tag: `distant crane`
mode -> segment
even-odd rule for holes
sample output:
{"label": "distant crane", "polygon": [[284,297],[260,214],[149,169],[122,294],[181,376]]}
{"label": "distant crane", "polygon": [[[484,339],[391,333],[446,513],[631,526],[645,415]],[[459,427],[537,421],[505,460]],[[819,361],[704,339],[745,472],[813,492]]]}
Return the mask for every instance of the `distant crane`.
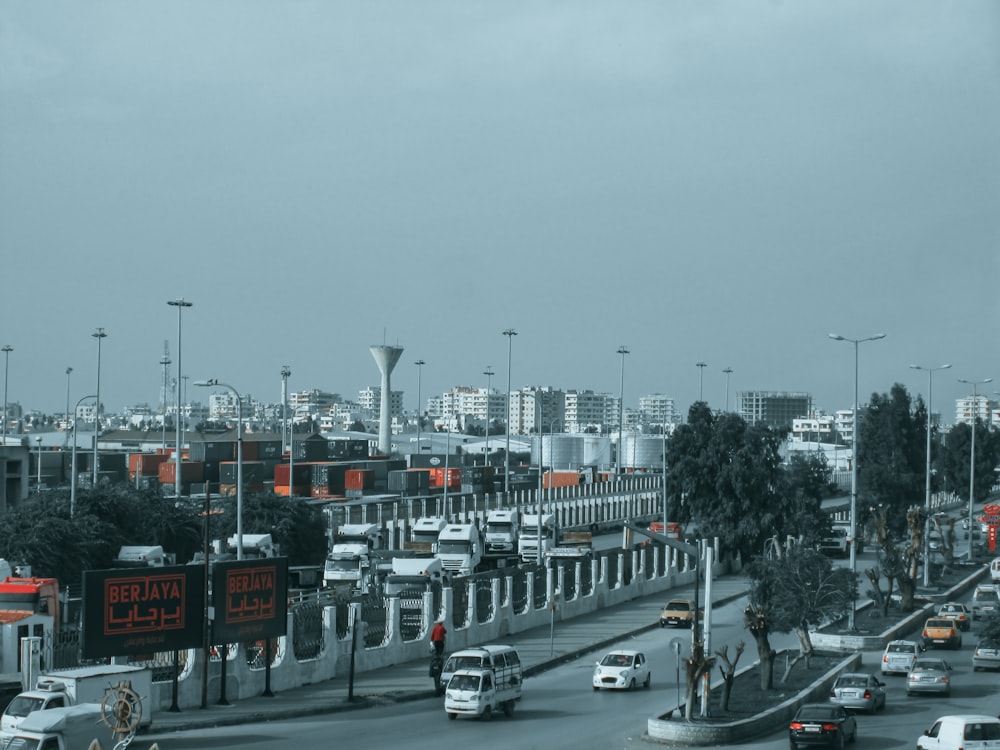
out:
{"label": "distant crane", "polygon": [[162,367],[162,381],[160,390],[159,405],[160,412],[165,423],[166,410],[171,392],[169,374],[169,365],[172,363],[169,355],[169,341],[165,339],[164,344],[163,355],[159,362]]}

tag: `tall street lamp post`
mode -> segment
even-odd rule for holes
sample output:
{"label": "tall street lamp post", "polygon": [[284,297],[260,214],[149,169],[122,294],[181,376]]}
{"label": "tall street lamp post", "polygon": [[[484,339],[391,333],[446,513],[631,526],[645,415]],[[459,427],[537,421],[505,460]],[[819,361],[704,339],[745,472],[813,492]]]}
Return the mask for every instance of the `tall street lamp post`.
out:
{"label": "tall street lamp post", "polygon": [[[289,458],[289,499],[294,495],[294,483],[293,479],[294,471],[294,418],[288,426],[288,447],[287,447]],[[290,366],[283,364],[281,372],[283,383],[282,393],[283,423],[283,430],[282,437],[284,450],[285,428],[284,422],[287,421],[287,401],[288,397],[287,388],[287,381],[291,374]]]}
{"label": "tall street lamp post", "polygon": [[[858,413],[859,409],[858,392],[858,348],[860,343],[884,338],[886,334],[880,333],[869,337],[858,339],[853,339],[830,333],[829,338],[839,341],[846,341],[854,344],[855,363],[854,372],[854,406],[852,412],[851,505],[850,510],[850,567],[852,575],[852,586],[855,586],[857,570],[857,487],[858,445]],[[852,600],[848,615],[848,630],[855,631],[855,599],[852,593]]]}
{"label": "tall street lamp post", "polygon": [[417,452],[420,456],[421,448],[421,429],[422,417],[421,404],[422,368],[426,363],[423,359],[419,359],[413,363],[417,366],[418,372],[418,379],[417,408],[416,412],[417,418]]}
{"label": "tall street lamp post", "polygon": [[243,415],[242,398],[238,391],[232,386],[214,379],[204,381],[196,381],[194,385],[204,387],[218,387],[227,389],[235,396],[237,404],[237,534],[237,560],[242,560],[244,556],[243,547]]}
{"label": "tall street lamp post", "polygon": [[[180,497],[182,488],[182,459],[181,455],[182,447],[181,401],[182,395],[180,387],[178,387],[176,408],[175,451],[174,457],[175,467],[175,496]],[[177,376],[179,385],[182,381],[182,311],[186,308],[191,307],[193,303],[180,298],[166,301],[168,305],[177,308]]]}
{"label": "tall street lamp post", "polygon": [[68,422],[70,418],[69,410],[70,392],[70,376],[73,370],[73,367],[67,367],[65,372],[67,377],[66,402],[66,407],[65,416],[67,421],[66,434],[67,439],[64,443],[68,441],[69,431],[69,426]]}
{"label": "tall street lamp post", "polygon": [[619,422],[619,435],[618,444],[616,452],[616,475],[620,474],[622,469],[622,452],[624,448],[623,441],[624,409],[624,368],[625,356],[629,354],[630,350],[625,345],[621,345],[615,352],[621,356],[620,381]]}
{"label": "tall street lamp post", "polygon": [[36,494],[41,494],[41,481],[42,473],[41,469],[42,459],[42,453],[41,449],[42,439],[41,435],[36,437],[37,455],[37,465],[36,488]]}
{"label": "tall street lamp post", "polygon": [[2,444],[6,445],[6,439],[8,420],[8,384],[9,362],[9,354],[13,351],[13,347],[8,344],[2,347],[5,357],[4,397],[3,425],[2,426]]}
{"label": "tall street lamp post", "polygon": [[71,464],[71,484],[70,507],[70,516],[72,517],[75,512],[77,478],[78,477],[76,456],[77,452],[77,432],[78,422],[76,415],[81,404],[88,399],[96,399],[97,395],[88,395],[79,399],[74,410],[73,425]]}
{"label": "tall street lamp post", "polygon": [[703,401],[703,378],[704,368],[707,367],[707,363],[703,362],[699,362],[695,364],[699,369],[699,401]]}
{"label": "tall street lamp post", "polygon": [[291,372],[288,365],[283,365],[280,372],[282,380],[282,453],[289,449],[286,440],[286,433],[288,429],[288,420],[287,416],[288,396],[287,388],[288,382]]}
{"label": "tall street lamp post", "polygon": [[730,367],[728,367],[723,370],[723,372],[726,376],[726,392],[725,409],[728,414],[729,408],[730,376],[735,371]]}
{"label": "tall street lamp post", "polygon": [[93,450],[92,485],[95,490],[98,485],[98,443],[100,432],[100,416],[101,408],[100,395],[101,349],[102,339],[108,336],[102,327],[98,327],[92,335],[97,341],[98,346],[97,351],[97,379],[95,413],[95,426]]}
{"label": "tall street lamp post", "polygon": [[489,465],[489,446],[490,424],[491,413],[490,409],[491,403],[491,380],[494,373],[491,366],[487,366],[487,369],[482,373],[488,377],[488,382],[486,394],[486,422],[485,443],[484,466]]}
{"label": "tall street lamp post", "polygon": [[923,584],[926,588],[930,582],[930,571],[929,542],[931,507],[931,462],[932,398],[932,376],[934,372],[950,368],[951,364],[945,364],[935,367],[929,367],[917,365],[910,365],[910,368],[927,372],[928,382],[927,416],[926,435],[925,486],[925,514],[924,533],[922,549],[923,559]]}
{"label": "tall street lamp post", "polygon": [[977,389],[978,385],[991,383],[993,378],[988,378],[976,381],[964,379],[958,379],[962,383],[973,386],[973,395],[971,409],[970,478],[968,516],[968,548],[969,562],[971,563],[973,559],[973,511],[974,497],[976,428],[978,420],[978,396]]}
{"label": "tall street lamp post", "polygon": [[506,431],[505,460],[505,471],[504,475],[505,489],[505,493],[509,495],[510,487],[510,441],[511,425],[510,412],[511,390],[511,366],[512,344],[513,337],[519,334],[512,328],[508,328],[501,333],[508,338],[507,380]]}

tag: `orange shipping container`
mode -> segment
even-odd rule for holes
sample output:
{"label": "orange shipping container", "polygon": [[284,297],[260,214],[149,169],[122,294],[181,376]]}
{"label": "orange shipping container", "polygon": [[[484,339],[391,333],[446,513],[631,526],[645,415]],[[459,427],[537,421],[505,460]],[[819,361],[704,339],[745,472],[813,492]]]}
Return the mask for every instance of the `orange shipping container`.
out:
{"label": "orange shipping container", "polygon": [[[182,461],[181,466],[181,481],[184,483],[204,481],[204,462]],[[170,484],[176,482],[176,464],[171,461],[167,461],[160,464],[158,470],[158,476],[161,484]]]}
{"label": "orange shipping container", "polygon": [[159,465],[166,461],[168,457],[164,454],[134,453],[129,455],[129,461],[128,468],[129,474],[132,478],[137,474],[140,476],[158,476],[159,472]]}
{"label": "orange shipping container", "polygon": [[374,471],[369,469],[348,469],[345,473],[344,479],[345,489],[354,490],[360,490],[373,489],[375,482]]}
{"label": "orange shipping container", "polygon": [[543,488],[573,487],[579,485],[580,481],[580,477],[578,471],[548,471],[543,478]]}

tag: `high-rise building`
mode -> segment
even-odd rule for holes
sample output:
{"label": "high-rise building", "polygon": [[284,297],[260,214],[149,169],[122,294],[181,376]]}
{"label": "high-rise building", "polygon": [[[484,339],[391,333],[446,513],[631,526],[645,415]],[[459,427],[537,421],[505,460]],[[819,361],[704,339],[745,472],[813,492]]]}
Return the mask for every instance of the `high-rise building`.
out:
{"label": "high-rise building", "polygon": [[737,394],[738,412],[748,424],[762,424],[777,428],[791,428],[794,420],[811,414],[811,395],[803,392],[742,391]]}

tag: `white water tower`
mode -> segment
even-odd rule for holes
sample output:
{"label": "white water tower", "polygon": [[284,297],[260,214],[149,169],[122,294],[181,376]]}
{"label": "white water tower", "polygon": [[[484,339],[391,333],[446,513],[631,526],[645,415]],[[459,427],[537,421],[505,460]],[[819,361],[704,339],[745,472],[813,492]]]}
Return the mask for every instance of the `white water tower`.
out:
{"label": "white water tower", "polygon": [[379,368],[381,376],[380,410],[378,448],[380,455],[390,455],[391,449],[390,376],[403,351],[402,347],[383,345],[372,345],[370,350]]}

